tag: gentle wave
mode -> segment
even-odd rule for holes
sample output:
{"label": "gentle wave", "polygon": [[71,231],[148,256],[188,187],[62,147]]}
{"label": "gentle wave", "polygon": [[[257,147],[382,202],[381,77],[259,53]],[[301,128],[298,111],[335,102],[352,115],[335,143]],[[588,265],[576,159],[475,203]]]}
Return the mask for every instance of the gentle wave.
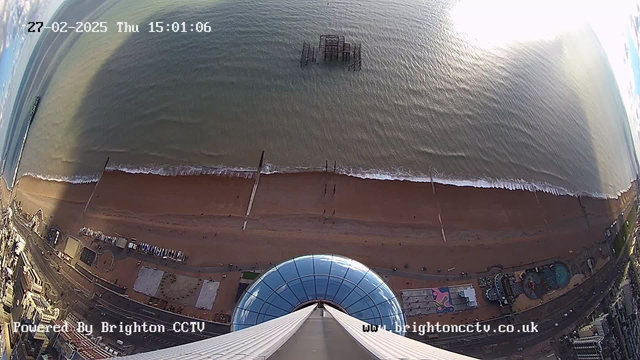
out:
{"label": "gentle wave", "polygon": [[21,176],[26,176],[48,181],[63,182],[74,184],[84,184],[93,183],[97,182],[99,178],[99,174],[95,175],[81,175],[68,177],[66,176],[56,176],[39,174],[31,173],[26,173]]}
{"label": "gentle wave", "polygon": [[[336,173],[343,175],[364,179],[392,181],[428,182],[463,187],[490,188],[512,190],[522,190],[534,192],[542,192],[557,195],[582,196],[605,199],[614,199],[631,188],[631,184],[625,189],[620,190],[614,197],[604,193],[584,192],[578,192],[544,182],[528,181],[520,179],[492,179],[488,178],[466,179],[447,178],[434,172],[434,176],[416,175],[400,170],[388,171],[373,169],[367,170],[337,167]],[[250,178],[254,176],[256,169],[237,167],[211,167],[184,165],[174,166],[147,166],[137,167],[130,165],[112,165],[107,167],[107,171],[119,171],[132,174],[148,174],[164,176],[188,176],[209,175],[228,176]],[[74,176],[70,177],[26,173],[22,176],[29,176],[43,180],[81,184],[98,182],[99,174]],[[261,174],[281,174],[307,172],[324,172],[326,168],[310,167],[279,167],[269,163],[265,163],[262,169]],[[327,170],[333,173],[333,166],[329,165]]]}
{"label": "gentle wave", "polygon": [[120,171],[132,174],[148,174],[164,176],[187,176],[210,175],[232,176],[249,178],[253,177],[256,170],[247,168],[237,167],[212,167],[185,165],[181,165],[175,166],[171,165],[151,166],[146,166],[138,167],[131,165],[111,165],[106,168],[107,171]]}
{"label": "gentle wave", "polygon": [[463,187],[490,188],[512,190],[522,190],[534,192],[542,192],[555,195],[584,196],[605,199],[609,198],[614,199],[631,188],[631,183],[626,189],[619,191],[615,197],[604,193],[594,192],[572,191],[563,187],[551,185],[545,182],[527,181],[520,179],[491,179],[487,178],[469,179],[457,179],[451,178],[416,176],[396,174],[382,171],[358,171],[356,172],[346,172],[345,175],[366,179],[389,180],[419,182],[432,182],[445,185],[449,185]]}
{"label": "gentle wave", "polygon": [[[337,167],[336,173],[363,179],[394,181],[427,182],[432,182],[444,185],[449,185],[463,187],[490,188],[512,190],[522,190],[534,192],[542,192],[557,195],[582,196],[605,199],[609,198],[614,199],[630,189],[631,184],[625,189],[621,190],[614,196],[605,193],[595,192],[572,191],[563,187],[553,185],[545,182],[529,181],[518,179],[492,179],[488,178],[466,179],[458,179],[450,177],[444,177],[436,173],[432,176],[421,175],[417,175],[401,170],[388,171],[376,169],[367,170]],[[268,174],[305,172],[312,171],[325,171],[325,168],[286,167],[278,169],[274,166],[270,164],[262,173]],[[327,170],[333,172],[333,166],[329,165]]]}

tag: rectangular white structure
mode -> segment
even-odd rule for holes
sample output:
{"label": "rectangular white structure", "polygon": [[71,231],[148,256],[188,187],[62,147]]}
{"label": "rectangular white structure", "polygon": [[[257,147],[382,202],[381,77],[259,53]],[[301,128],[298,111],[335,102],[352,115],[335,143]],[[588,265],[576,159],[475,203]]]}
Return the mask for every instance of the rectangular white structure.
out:
{"label": "rectangular white structure", "polygon": [[151,296],[155,296],[157,292],[164,274],[164,271],[147,267],[142,267],[139,271],[138,275],[134,284],[134,290],[141,293]]}
{"label": "rectangular white structure", "polygon": [[197,308],[210,310],[213,308],[220,284],[221,283],[217,281],[205,280],[201,288],[196,304]]}

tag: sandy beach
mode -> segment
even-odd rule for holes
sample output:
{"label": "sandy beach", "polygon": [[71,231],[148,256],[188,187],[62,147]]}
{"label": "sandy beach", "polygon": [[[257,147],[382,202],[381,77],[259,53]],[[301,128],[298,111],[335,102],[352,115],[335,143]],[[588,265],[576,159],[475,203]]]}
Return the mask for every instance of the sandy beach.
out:
{"label": "sandy beach", "polygon": [[[635,184],[617,200],[607,200],[498,189],[482,189],[403,181],[367,180],[329,173],[307,173],[262,175],[245,231],[242,227],[254,182],[253,178],[209,175],[172,177],[106,172],[99,184],[86,211],[84,210],[95,184],[73,184],[22,177],[14,195],[27,213],[32,214],[42,208],[47,223],[75,236],[82,226],[189,253],[189,266],[219,266],[223,264],[272,265],[299,255],[315,253],[334,253],[353,258],[373,268],[392,269],[423,274],[437,274],[455,266],[455,274],[483,272],[494,266],[507,268],[554,258],[569,258],[604,241],[603,230],[623,212],[629,209],[637,189]],[[104,272],[92,266],[91,271],[132,290],[138,268],[134,259],[119,260],[114,270]],[[473,279],[446,281],[390,276],[389,281],[396,293],[405,288],[431,287],[457,283],[474,283]],[[214,313],[231,313],[237,281],[225,281]],[[480,298],[480,306],[472,316],[487,319],[499,315],[499,308]],[[458,323],[471,315],[466,313],[450,317],[447,321]],[[218,279],[219,275],[192,273],[194,277]],[[209,318],[214,312],[205,315],[194,309],[188,309],[189,314]],[[147,301],[144,295],[129,291],[134,299]],[[156,264],[158,268],[180,273],[176,269]],[[446,238],[445,242],[438,215],[439,211]],[[88,238],[82,238],[86,246],[91,246]]]}
{"label": "sandy beach", "polygon": [[[604,200],[519,191],[457,187],[436,184],[434,194],[431,184],[397,181],[366,180],[328,173],[309,173],[262,175],[246,230],[241,230],[254,179],[225,176],[194,176],[168,177],[152,175],[133,175],[121,172],[107,172],[100,183],[84,216],[83,210],[95,184],[70,184],[23,177],[17,188],[17,198],[29,214],[42,208],[49,223],[74,234],[83,225],[158,245],[181,249],[191,253],[191,264],[206,265],[224,263],[278,262],[297,255],[324,252],[350,256],[371,266],[400,268],[407,264],[416,271],[426,265],[430,270],[455,266],[462,271],[483,271],[491,264],[500,264],[506,267],[556,257],[567,257],[569,253],[603,240],[603,231],[632,200],[630,196],[623,195],[617,200]],[[447,242],[443,241],[438,214],[439,206]]]}

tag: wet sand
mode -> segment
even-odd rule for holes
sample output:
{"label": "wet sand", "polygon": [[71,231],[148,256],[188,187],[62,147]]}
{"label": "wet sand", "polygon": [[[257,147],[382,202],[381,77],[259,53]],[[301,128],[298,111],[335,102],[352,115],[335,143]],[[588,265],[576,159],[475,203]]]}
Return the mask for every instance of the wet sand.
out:
{"label": "wet sand", "polygon": [[[206,176],[170,177],[143,174],[133,175],[121,172],[108,172],[103,178],[96,190],[89,209],[109,209],[130,212],[136,214],[198,215],[221,215],[244,216],[250,193],[253,183],[253,179],[238,177],[216,176]],[[178,180],[183,178],[187,181],[182,184]]]}

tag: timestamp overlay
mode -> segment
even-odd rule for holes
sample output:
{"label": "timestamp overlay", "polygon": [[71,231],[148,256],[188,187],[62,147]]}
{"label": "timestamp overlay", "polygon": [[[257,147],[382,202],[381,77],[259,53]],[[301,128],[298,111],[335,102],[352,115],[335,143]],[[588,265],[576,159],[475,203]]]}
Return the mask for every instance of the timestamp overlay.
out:
{"label": "timestamp overlay", "polygon": [[129,33],[138,33],[142,32],[157,33],[161,33],[165,32],[172,33],[208,33],[212,32],[212,27],[208,21],[187,22],[171,21],[173,22],[157,21],[151,22],[144,24],[134,24],[123,21],[111,22],[77,22],[73,23],[63,22],[53,22],[46,24],[44,22],[36,21],[27,23],[27,32],[34,33],[41,32],[45,30],[60,33],[74,32],[83,33],[104,33],[108,32]]}

